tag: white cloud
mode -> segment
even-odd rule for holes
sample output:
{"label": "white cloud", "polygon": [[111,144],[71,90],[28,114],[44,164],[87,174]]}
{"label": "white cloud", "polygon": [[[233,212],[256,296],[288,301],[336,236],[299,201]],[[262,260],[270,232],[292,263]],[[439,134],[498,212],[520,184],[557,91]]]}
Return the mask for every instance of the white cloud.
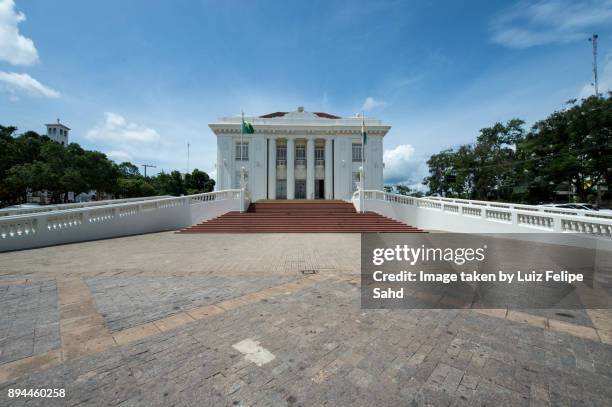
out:
{"label": "white cloud", "polygon": [[14,65],[31,65],[39,61],[38,54],[36,49],[32,40],[23,36],[19,32],[18,25],[26,19],[24,14],[15,10],[15,5],[13,0],[0,0],[0,59],[8,62]]}
{"label": "white cloud", "polygon": [[492,42],[512,48],[528,48],[534,46],[552,43],[564,43],[587,39],[592,28],[601,25],[608,24],[612,19],[612,0],[594,0],[578,2],[570,0],[542,0],[534,3],[521,2],[510,8],[491,23]]}
{"label": "white cloud", "polygon": [[149,128],[142,125],[127,121],[124,117],[118,114],[106,111],[104,123],[88,131],[86,137],[91,140],[111,144],[117,143],[120,144],[148,144],[160,141],[160,135],[155,129]]}
{"label": "white cloud", "polygon": [[123,116],[113,112],[105,112],[103,121],[86,132],[84,137],[92,143],[91,148],[104,152],[117,163],[128,161],[138,165],[144,163],[156,165],[158,169],[150,169],[150,174],[163,170],[184,169],[176,166],[183,154],[179,155],[176,143],[161,136],[159,132],[154,128],[130,121]]}
{"label": "white cloud", "polygon": [[0,84],[3,84],[6,89],[12,94],[11,99],[15,101],[15,93],[24,92],[32,95],[50,98],[56,98],[60,96],[59,92],[44,85],[27,74],[23,74],[12,72],[8,72],[0,71]]}
{"label": "white cloud", "polygon": [[386,104],[384,101],[375,99],[372,97],[367,97],[364,102],[361,108],[362,111],[369,111],[378,108],[384,107]]}
{"label": "white cloud", "polygon": [[416,157],[414,147],[409,144],[401,144],[394,148],[385,150],[383,154],[383,161],[385,165],[384,172],[384,180],[385,184],[393,184],[420,185],[426,173],[426,166],[425,162],[422,158]]}
{"label": "white cloud", "polygon": [[133,161],[133,157],[128,153],[124,151],[120,150],[114,150],[106,153],[108,157],[118,163],[129,161]]}
{"label": "white cloud", "polygon": [[[599,93],[605,95],[607,91],[612,91],[612,53],[604,60],[603,69],[599,70],[598,85]],[[595,90],[593,84],[589,82],[584,85],[581,90],[578,97],[581,98],[585,98],[595,94]]]}

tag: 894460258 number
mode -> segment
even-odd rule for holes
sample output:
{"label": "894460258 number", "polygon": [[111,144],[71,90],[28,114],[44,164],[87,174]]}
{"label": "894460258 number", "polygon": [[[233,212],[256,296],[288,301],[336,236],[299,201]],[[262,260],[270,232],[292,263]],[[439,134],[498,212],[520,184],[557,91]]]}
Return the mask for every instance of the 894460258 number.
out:
{"label": "894460258 number", "polygon": [[66,393],[65,389],[45,388],[38,389],[28,388],[30,389],[22,388],[9,388],[7,394],[9,398],[61,398],[65,397]]}

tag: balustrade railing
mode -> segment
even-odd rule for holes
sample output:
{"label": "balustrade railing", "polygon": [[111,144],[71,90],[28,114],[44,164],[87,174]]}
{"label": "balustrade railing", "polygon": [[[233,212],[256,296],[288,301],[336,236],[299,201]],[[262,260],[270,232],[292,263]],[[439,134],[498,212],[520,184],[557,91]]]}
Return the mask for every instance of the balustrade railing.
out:
{"label": "balustrade railing", "polygon": [[519,204],[472,200],[435,197],[428,197],[423,199],[434,201],[446,202],[481,206],[485,206],[493,208],[512,209],[527,211],[540,212],[555,214],[579,216],[608,219],[612,219],[612,213],[608,213],[597,211],[592,211],[564,208]]}
{"label": "balustrade railing", "polygon": [[95,201],[75,203],[52,205],[42,205],[37,207],[19,208],[8,208],[0,209],[0,216],[10,216],[54,211],[71,209],[93,207],[98,206],[113,205],[123,203],[140,202],[150,200],[156,200],[164,198],[169,198],[170,196],[165,195],[163,196],[155,196],[135,198],[130,198],[110,200]]}
{"label": "balustrade railing", "polygon": [[163,230],[172,230],[191,225],[194,218],[201,215],[202,208],[206,209],[211,202],[228,201],[218,206],[215,213],[232,210],[245,210],[250,202],[248,194],[239,189],[234,189],[186,196],[151,199],[93,206],[5,216],[0,217],[0,251],[95,239],[100,238],[122,236],[137,233],[146,233]]}
{"label": "balustrade railing", "polygon": [[[352,202],[361,211],[360,205],[364,205],[366,211],[375,209],[371,203],[376,201],[391,203],[426,211],[438,211],[454,216],[471,219],[475,222],[496,222],[503,228],[503,224],[517,226],[511,230],[516,232],[525,231],[538,231],[576,233],[583,233],[612,238],[612,217],[605,214],[591,213],[587,211],[567,210],[560,208],[555,208],[527,205],[433,197],[419,198],[395,194],[382,191],[370,190],[358,191],[353,194]],[[439,229],[453,232],[454,223],[447,221],[455,218],[447,218],[439,221]],[[478,230],[478,223],[472,223],[476,226],[474,230]],[[363,196],[363,201],[359,200],[361,192]],[[493,226],[486,230],[496,230]],[[422,226],[417,223],[415,226]]]}

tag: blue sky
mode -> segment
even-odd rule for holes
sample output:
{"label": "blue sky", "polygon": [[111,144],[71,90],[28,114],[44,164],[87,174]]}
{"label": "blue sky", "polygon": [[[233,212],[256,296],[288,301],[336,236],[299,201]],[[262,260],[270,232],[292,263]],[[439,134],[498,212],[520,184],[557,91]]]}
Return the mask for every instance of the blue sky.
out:
{"label": "blue sky", "polygon": [[0,123],[43,132],[44,124],[58,117],[73,129],[71,139],[88,148],[101,150],[120,162],[124,158],[138,164],[151,163],[166,170],[186,168],[186,143],[191,143],[191,167],[214,172],[216,141],[207,124],[222,116],[244,113],[256,115],[303,106],[308,110],[348,116],[363,110],[393,126],[385,141],[386,181],[418,184],[426,172],[424,162],[431,153],[474,140],[480,128],[518,116],[530,123],[561,107],[566,100],[592,93],[590,33],[599,33],[600,91],[612,87],[612,0],[585,1],[549,0],[535,2],[469,1],[380,1],[160,1],[0,0]]}

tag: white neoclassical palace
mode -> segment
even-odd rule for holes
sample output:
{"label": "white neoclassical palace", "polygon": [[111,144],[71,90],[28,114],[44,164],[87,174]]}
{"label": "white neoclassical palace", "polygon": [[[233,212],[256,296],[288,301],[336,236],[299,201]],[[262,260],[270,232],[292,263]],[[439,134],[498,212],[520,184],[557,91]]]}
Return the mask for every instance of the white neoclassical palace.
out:
{"label": "white neoclassical palace", "polygon": [[[364,169],[364,189],[383,190],[383,138],[391,128],[377,119],[356,117],[344,118],[321,112],[307,112],[301,106],[294,112],[277,112],[255,117],[245,117],[244,121],[253,125],[254,133],[241,135],[241,117],[226,117],[208,125],[217,137],[217,190],[240,188],[242,174],[253,201],[265,199],[333,199],[350,200],[353,193],[358,187],[360,167]],[[364,150],[361,137],[362,119],[365,124],[367,137]]]}

